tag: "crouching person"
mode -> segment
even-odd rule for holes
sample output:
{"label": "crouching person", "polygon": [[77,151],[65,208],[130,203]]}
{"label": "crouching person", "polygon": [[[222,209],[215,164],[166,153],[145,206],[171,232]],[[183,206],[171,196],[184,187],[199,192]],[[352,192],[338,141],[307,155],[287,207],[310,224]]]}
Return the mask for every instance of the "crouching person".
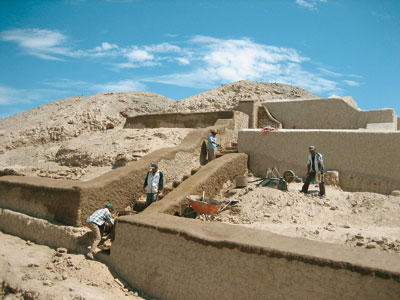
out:
{"label": "crouching person", "polygon": [[104,225],[106,221],[107,222],[112,226],[114,226],[114,221],[111,216],[111,212],[115,210],[112,204],[107,204],[105,208],[103,209],[96,210],[86,221],[88,227],[90,228],[94,235],[94,240],[92,244],[90,252],[87,254],[87,258],[94,259],[94,254],[96,253],[96,249],[101,240],[101,236],[100,227]]}

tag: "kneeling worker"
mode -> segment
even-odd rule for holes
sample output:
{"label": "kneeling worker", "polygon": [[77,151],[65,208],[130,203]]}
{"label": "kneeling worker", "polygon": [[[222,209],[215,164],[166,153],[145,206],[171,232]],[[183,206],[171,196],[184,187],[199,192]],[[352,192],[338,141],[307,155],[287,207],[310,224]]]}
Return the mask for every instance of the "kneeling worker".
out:
{"label": "kneeling worker", "polygon": [[94,240],[92,244],[90,252],[87,254],[87,258],[94,259],[94,255],[97,247],[101,240],[100,226],[104,226],[105,222],[109,222],[113,227],[114,225],[114,221],[111,216],[111,211],[114,211],[114,208],[112,204],[107,204],[104,209],[100,209],[95,211],[86,221],[88,227],[90,228],[94,235]]}

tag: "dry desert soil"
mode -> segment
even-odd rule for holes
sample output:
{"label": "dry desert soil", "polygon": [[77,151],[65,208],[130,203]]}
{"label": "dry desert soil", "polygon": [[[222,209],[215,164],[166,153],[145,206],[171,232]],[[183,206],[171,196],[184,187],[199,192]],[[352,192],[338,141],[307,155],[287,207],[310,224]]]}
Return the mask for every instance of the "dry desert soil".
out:
{"label": "dry desert soil", "polygon": [[[130,163],[155,150],[179,144],[191,129],[123,129],[125,117],[141,114],[163,112],[192,112],[236,109],[239,100],[256,99],[316,98],[316,96],[300,88],[285,84],[239,81],[176,102],[163,96],[147,92],[113,93],[99,94],[88,97],[73,97],[59,100],[5,119],[0,119],[0,176],[10,174],[28,176],[37,176],[85,181],[90,180],[110,170]],[[291,183],[287,192],[267,187],[256,187],[255,183],[240,189],[228,184],[218,199],[237,200],[237,204],[215,216],[212,220],[270,231],[286,235],[378,251],[400,254],[400,197],[368,193],[350,193],[333,186],[327,186],[327,196],[319,199],[312,191],[309,195],[300,194],[301,183]],[[83,255],[75,255],[40,245],[0,232],[0,280],[2,284],[0,299],[147,299],[145,295],[123,286],[106,266],[99,262],[86,260]],[[317,188],[310,186],[311,191]]]}

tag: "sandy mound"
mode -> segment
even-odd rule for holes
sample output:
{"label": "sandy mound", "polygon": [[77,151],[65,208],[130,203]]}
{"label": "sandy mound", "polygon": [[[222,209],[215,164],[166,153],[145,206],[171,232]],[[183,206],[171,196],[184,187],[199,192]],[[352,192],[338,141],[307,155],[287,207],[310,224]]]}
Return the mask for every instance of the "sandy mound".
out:
{"label": "sandy mound", "polygon": [[98,94],[88,97],[77,97],[65,98],[27,111],[10,117],[5,119],[0,119],[0,151],[10,150],[31,145],[42,145],[51,142],[61,142],[80,135],[86,132],[104,131],[115,127],[122,126],[127,115],[144,114],[159,111],[165,108],[174,102],[173,100],[154,93],[144,92],[131,92],[129,93],[114,93]]}
{"label": "sandy mound", "polygon": [[62,99],[16,115],[0,121],[0,175],[15,173],[24,175],[81,180],[90,180],[115,168],[120,167],[160,148],[176,146],[187,134],[190,129],[179,129],[135,130],[122,128],[127,116],[165,111],[170,112],[188,112],[224,110],[235,109],[241,99],[255,99],[312,98],[316,96],[300,88],[284,84],[243,81],[238,81],[176,102],[158,94],[146,92],[114,93],[99,94],[88,97],[75,97]]}
{"label": "sandy mound", "polygon": [[114,168],[124,165],[160,148],[171,147],[179,144],[189,131],[188,129],[169,129],[135,130],[122,128],[127,115],[133,115],[157,112],[175,102],[163,96],[146,92],[132,92],[130,93],[117,93],[99,94],[85,98],[81,97],[75,97],[62,99],[5,119],[0,120],[0,171],[5,169],[12,170],[20,174],[56,178],[88,180],[100,175]]}
{"label": "sandy mound", "polygon": [[219,199],[239,200],[238,205],[217,215],[214,220],[266,230],[288,236],[299,237],[354,247],[360,247],[370,249],[377,249],[387,252],[400,253],[400,198],[398,197],[365,192],[350,193],[333,186],[326,186],[327,196],[322,198],[317,196],[318,186],[310,185],[309,195],[300,194],[302,183],[290,183],[287,192],[267,187],[256,187],[256,183],[251,183],[248,187],[240,189],[235,188],[226,190],[220,195]]}
{"label": "sandy mound", "polygon": [[291,85],[276,83],[244,81],[244,80],[225,85],[176,102],[169,106],[165,111],[170,112],[189,112],[212,111],[231,110],[237,108],[239,101],[244,100],[257,99],[261,100],[282,99],[310,98],[314,98],[318,97],[303,89]]}

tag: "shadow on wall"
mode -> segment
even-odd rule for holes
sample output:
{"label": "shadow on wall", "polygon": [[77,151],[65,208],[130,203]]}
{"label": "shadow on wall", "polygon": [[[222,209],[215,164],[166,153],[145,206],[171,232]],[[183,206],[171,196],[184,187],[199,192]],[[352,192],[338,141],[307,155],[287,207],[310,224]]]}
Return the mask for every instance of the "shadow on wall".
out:
{"label": "shadow on wall", "polygon": [[207,150],[206,141],[203,141],[201,145],[200,158],[200,165],[205,165],[207,162]]}

